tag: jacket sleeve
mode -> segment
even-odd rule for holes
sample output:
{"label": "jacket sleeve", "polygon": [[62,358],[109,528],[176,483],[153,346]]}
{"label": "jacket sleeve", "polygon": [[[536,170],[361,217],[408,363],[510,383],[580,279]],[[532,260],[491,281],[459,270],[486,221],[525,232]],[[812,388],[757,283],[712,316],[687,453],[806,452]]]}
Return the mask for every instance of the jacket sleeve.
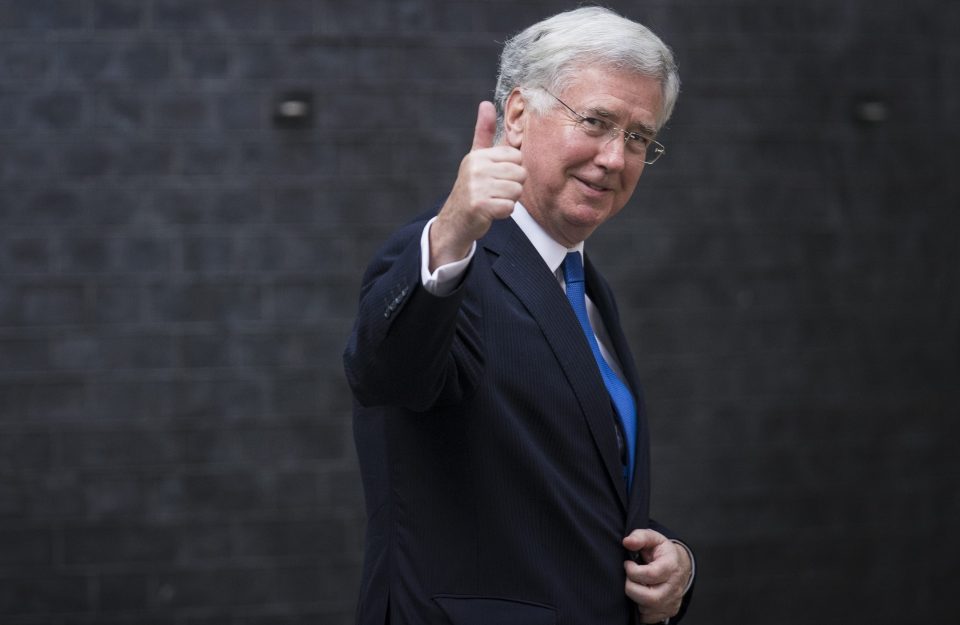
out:
{"label": "jacket sleeve", "polygon": [[344,354],[344,366],[347,379],[358,402],[364,406],[387,405],[422,411],[435,406],[456,403],[476,388],[483,365],[479,337],[479,306],[469,287],[474,259],[459,288],[446,297],[433,296],[422,287],[420,275],[420,235],[427,220],[421,220],[408,225],[391,238],[378,253],[363,277],[357,317]]}

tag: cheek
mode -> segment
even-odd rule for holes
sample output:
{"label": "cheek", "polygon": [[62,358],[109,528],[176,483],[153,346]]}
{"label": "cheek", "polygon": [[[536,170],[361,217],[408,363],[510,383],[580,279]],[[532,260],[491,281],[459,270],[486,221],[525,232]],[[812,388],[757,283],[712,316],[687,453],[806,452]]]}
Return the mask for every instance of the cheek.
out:
{"label": "cheek", "polygon": [[528,180],[535,181],[540,186],[547,188],[552,192],[557,192],[564,184],[569,170],[573,168],[574,162],[568,158],[568,153],[564,151],[562,145],[547,143],[541,143],[537,148],[532,150],[529,156],[524,155],[524,165],[527,169],[529,176]]}
{"label": "cheek", "polygon": [[559,129],[552,132],[544,132],[537,134],[535,139],[529,141],[523,145],[527,150],[524,156],[525,163],[528,159],[532,166],[543,173],[555,175],[559,172],[564,172],[572,167],[579,166],[591,160],[595,152],[582,144],[584,142],[571,141],[563,131],[565,129]]}

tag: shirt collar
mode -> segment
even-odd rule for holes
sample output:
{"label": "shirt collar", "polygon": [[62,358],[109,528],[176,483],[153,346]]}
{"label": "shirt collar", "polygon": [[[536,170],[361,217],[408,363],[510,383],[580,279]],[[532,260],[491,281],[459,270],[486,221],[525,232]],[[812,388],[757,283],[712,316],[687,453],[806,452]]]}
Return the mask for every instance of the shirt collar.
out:
{"label": "shirt collar", "polygon": [[538,222],[532,217],[521,203],[517,202],[512,215],[513,219],[534,246],[551,271],[555,274],[569,252],[577,251],[583,254],[583,241],[572,248],[567,248],[551,238]]}

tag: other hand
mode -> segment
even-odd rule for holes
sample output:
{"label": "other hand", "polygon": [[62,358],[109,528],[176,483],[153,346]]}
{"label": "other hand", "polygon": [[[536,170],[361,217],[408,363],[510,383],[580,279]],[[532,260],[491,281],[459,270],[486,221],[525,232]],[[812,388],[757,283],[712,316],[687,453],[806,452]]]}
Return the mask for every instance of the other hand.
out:
{"label": "other hand", "polygon": [[628,597],[637,604],[643,623],[659,623],[676,615],[681,607],[684,592],[691,573],[691,563],[685,549],[654,530],[646,529],[637,529],[623,540],[623,544],[626,549],[639,555],[636,561],[624,561],[626,577],[625,591]]}

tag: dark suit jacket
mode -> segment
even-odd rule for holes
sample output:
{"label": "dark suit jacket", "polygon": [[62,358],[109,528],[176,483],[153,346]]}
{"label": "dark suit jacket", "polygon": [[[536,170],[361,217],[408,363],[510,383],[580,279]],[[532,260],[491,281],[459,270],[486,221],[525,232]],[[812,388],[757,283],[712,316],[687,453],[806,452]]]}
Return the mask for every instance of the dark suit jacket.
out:
{"label": "dark suit jacket", "polygon": [[612,292],[587,259],[585,271],[588,294],[598,308],[639,406],[636,468],[631,493],[626,492],[621,468],[613,408],[585,337],[558,281],[512,219],[496,222],[482,240],[459,289],[447,298],[428,294],[420,282],[420,238],[425,218],[398,231],[379,252],[364,276],[357,322],[344,355],[345,370],[356,399],[354,430],[369,512],[358,624],[626,625],[636,620],[636,608],[625,595],[622,538],[635,528],[650,527],[648,428],[635,366],[621,329]]}

